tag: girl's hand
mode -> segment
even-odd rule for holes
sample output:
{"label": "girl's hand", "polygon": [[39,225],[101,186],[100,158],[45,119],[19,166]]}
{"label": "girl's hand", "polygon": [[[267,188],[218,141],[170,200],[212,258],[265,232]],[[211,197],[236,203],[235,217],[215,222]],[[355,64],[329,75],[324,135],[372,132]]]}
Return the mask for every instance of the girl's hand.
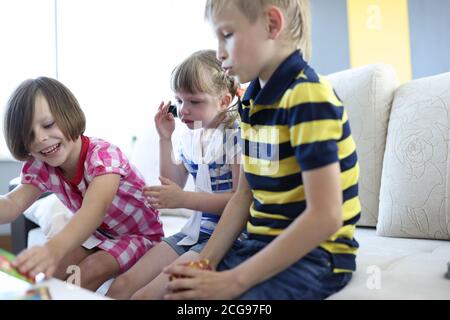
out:
{"label": "girl's hand", "polygon": [[244,291],[236,282],[236,278],[233,274],[233,270],[219,272],[196,269],[178,264],[164,268],[164,272],[170,275],[175,274],[178,276],[167,285],[167,293],[164,297],[164,299],[172,300],[191,299],[206,299],[210,300],[219,299],[232,299],[241,295]]}
{"label": "girl's hand", "polygon": [[145,195],[148,199],[149,203],[153,206],[158,209],[165,208],[180,208],[184,207],[184,201],[185,192],[174,182],[169,179],[164,177],[160,177],[161,186],[146,186],[143,190]]}
{"label": "girl's hand", "polygon": [[34,279],[36,275],[42,272],[45,274],[46,278],[50,278],[54,273],[60,261],[61,257],[56,251],[51,249],[47,244],[43,246],[35,246],[22,252],[17,257],[11,264],[16,268],[22,273],[27,275]]}
{"label": "girl's hand", "polygon": [[175,120],[172,114],[168,112],[171,103],[169,100],[167,103],[161,102],[157,112],[154,119],[156,128],[160,138],[170,140],[173,133],[175,129]]}

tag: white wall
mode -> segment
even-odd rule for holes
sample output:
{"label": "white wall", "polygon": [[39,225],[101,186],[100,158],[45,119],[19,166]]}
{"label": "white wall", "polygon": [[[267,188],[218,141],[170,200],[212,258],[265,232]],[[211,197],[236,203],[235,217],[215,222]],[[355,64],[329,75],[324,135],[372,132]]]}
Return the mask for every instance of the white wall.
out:
{"label": "white wall", "polygon": [[[87,134],[103,138],[117,144],[126,152],[130,152],[131,139],[150,129],[153,124],[153,115],[160,101],[172,98],[169,82],[171,70],[188,55],[196,50],[215,47],[214,35],[203,18],[203,8],[205,0],[167,0],[163,1],[135,0],[1,0],[0,5],[0,42],[2,46],[0,53],[0,112],[3,119],[3,107],[12,91],[19,83],[27,78],[44,75],[58,78],[74,92],[87,116]],[[0,139],[0,158],[7,158],[9,154],[2,139]]]}
{"label": "white wall", "polygon": [[71,88],[79,99],[87,117],[87,134],[107,139],[129,152],[132,136],[139,136],[153,126],[153,116],[161,100],[166,100],[172,97],[169,84],[170,73],[175,66],[191,53],[199,49],[214,48],[215,44],[212,31],[203,19],[204,0],[167,0],[163,1],[133,0],[58,0],[58,32],[59,78]]}
{"label": "white wall", "polygon": [[43,75],[54,77],[56,65],[54,40],[55,36],[55,19],[54,0],[1,0],[0,5],[0,117],[0,159],[10,158],[10,154],[6,147],[3,136],[3,121],[4,107],[10,94],[19,83],[26,79]]}

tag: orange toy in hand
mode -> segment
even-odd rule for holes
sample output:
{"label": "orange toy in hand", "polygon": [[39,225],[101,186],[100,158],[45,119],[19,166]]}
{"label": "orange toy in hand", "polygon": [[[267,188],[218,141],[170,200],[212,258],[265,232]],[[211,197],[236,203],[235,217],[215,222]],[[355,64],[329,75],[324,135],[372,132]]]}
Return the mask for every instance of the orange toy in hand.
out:
{"label": "orange toy in hand", "polygon": [[[197,269],[203,270],[207,270],[212,271],[213,269],[212,267],[209,259],[204,259],[195,261],[190,261],[183,263],[181,263],[181,265],[186,266]],[[176,275],[177,274],[172,274],[169,276],[169,280],[171,281],[178,278],[184,278],[184,276]]]}

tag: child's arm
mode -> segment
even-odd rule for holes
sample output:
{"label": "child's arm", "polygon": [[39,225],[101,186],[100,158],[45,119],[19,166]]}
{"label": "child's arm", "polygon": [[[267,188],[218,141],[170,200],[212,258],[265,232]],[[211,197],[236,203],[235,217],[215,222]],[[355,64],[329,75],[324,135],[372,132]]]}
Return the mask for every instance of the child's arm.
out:
{"label": "child's arm", "polygon": [[243,292],[261,282],[279,273],[311,251],[336,233],[342,225],[342,195],[339,163],[335,163],[315,170],[303,172],[303,178],[307,207],[303,213],[297,218],[290,225],[282,234],[277,237],[265,248],[232,271],[239,284],[239,291]]}
{"label": "child's arm", "polygon": [[[165,298],[176,299],[206,298],[211,299],[219,298],[224,299],[237,297],[250,288],[280,272],[318,246],[336,232],[342,224],[342,198],[339,163],[335,163],[324,167],[303,173],[307,209],[280,235],[273,240],[268,246],[233,269],[222,272],[201,271],[185,267],[176,266],[169,268],[167,272],[194,278],[176,280],[169,284],[169,290],[175,291],[181,288],[193,288],[189,290],[170,294]],[[222,258],[229,246],[220,245],[220,241],[227,242],[231,236],[226,232],[234,232],[226,225],[238,218],[231,210],[231,200],[230,204],[205,248],[202,252],[200,258],[208,257],[215,263]],[[236,212],[241,216],[242,212],[236,207]]]}
{"label": "child's arm", "polygon": [[227,204],[219,221],[213,233],[206,246],[200,254],[199,259],[208,258],[211,262],[213,266],[217,265],[232,245],[244,228],[249,218],[249,210],[253,196],[243,170],[241,168],[238,186],[236,191]]}
{"label": "child's arm", "polygon": [[230,200],[234,194],[237,188],[239,182],[240,168],[240,164],[231,164],[232,170],[232,183],[233,187],[231,192],[219,193],[192,192],[184,191],[184,197],[183,195],[184,203],[184,208],[192,209],[192,210],[211,213],[215,213],[219,215],[223,213],[225,207]]}
{"label": "child's arm", "polygon": [[184,188],[188,177],[188,173],[183,164],[179,164],[175,163],[173,157],[172,159],[173,150],[171,138],[175,128],[175,120],[172,114],[168,112],[170,105],[170,100],[166,103],[162,102],[161,103],[155,116],[155,125],[160,138],[159,146],[160,150],[160,175],[174,181],[180,188]]}
{"label": "child's arm", "polygon": [[21,272],[28,273],[33,277],[40,272],[44,272],[47,277],[51,277],[56,269],[60,260],[66,255],[81,245],[101,224],[106,212],[112,201],[118,189],[120,180],[120,176],[116,174],[106,174],[94,178],[90,184],[85,194],[81,208],[76,212],[70,221],[56,236],[51,239],[43,247],[37,246],[25,251],[18,256],[14,264]]}
{"label": "child's arm", "polygon": [[199,259],[203,259],[206,258],[210,260],[212,265],[215,267],[225,255],[245,227],[250,215],[249,211],[253,198],[253,194],[245,175],[243,168],[241,166],[238,186],[236,191],[226,206],[220,220],[207,244],[200,254]]}
{"label": "child's arm", "polygon": [[188,178],[188,173],[186,169],[182,163],[178,164],[174,162],[174,159],[172,159],[173,149],[171,139],[167,140],[160,138],[160,175],[169,179],[175,182],[180,188],[184,188],[185,185]]}
{"label": "child's arm", "polygon": [[232,181],[233,187],[231,192],[218,193],[192,192],[182,190],[176,183],[165,177],[160,177],[161,186],[144,187],[144,194],[149,197],[149,201],[154,207],[159,209],[164,208],[184,208],[204,212],[213,213],[221,215],[225,207],[233,195],[238,184],[240,165],[235,163],[232,167]]}
{"label": "child's arm", "polygon": [[0,224],[9,223],[13,221],[38,199],[42,192],[34,186],[26,184],[21,184],[10,192],[4,196],[0,196]]}

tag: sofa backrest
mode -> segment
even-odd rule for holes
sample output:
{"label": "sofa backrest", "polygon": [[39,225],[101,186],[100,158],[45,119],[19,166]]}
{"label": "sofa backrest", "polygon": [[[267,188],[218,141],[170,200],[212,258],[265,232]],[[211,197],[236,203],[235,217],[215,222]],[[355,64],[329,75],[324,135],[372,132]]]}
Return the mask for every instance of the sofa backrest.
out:
{"label": "sofa backrest", "polygon": [[[358,225],[375,227],[378,219],[379,197],[380,184],[388,121],[394,93],[398,86],[397,75],[391,66],[383,64],[375,64],[347,70],[332,74],[327,77],[330,81],[344,104],[349,116],[352,133],[357,145],[357,149],[360,166],[360,181],[359,186],[362,209],[362,214]],[[147,183],[152,185],[159,184],[159,140],[154,124],[146,132],[138,137],[131,160],[143,174]],[[186,186],[188,190],[194,190],[193,182],[190,178]],[[179,134],[180,123],[176,127]]]}
{"label": "sofa backrest", "polygon": [[403,85],[396,91],[390,117],[381,183],[379,217],[376,234],[385,236],[441,239],[450,240],[450,73],[444,73],[436,76],[414,80]]}
{"label": "sofa backrest", "polygon": [[373,64],[336,73],[327,76],[339,97],[343,102],[349,116],[351,130],[357,146],[357,151],[360,167],[359,191],[362,208],[361,218],[357,225],[366,226],[376,226],[378,217],[380,183],[388,123],[394,92],[398,87],[398,80],[394,69],[390,65],[382,64]]}

